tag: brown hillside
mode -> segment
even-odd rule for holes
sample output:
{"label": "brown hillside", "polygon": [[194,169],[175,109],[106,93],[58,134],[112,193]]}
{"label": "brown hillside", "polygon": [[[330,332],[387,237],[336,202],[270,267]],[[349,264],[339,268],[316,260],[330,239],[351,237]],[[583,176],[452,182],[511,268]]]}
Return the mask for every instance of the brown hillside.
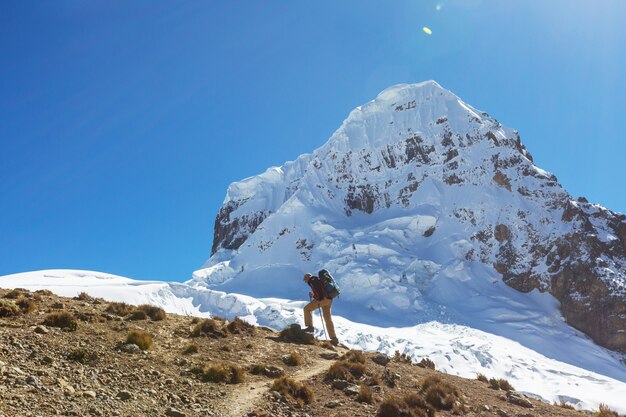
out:
{"label": "brown hillside", "polygon": [[318,341],[293,343],[288,339],[303,336],[296,329],[280,334],[269,329],[251,326],[240,320],[209,320],[173,315],[151,306],[132,306],[95,299],[84,293],[74,299],[59,297],[47,291],[0,290],[0,416],[222,416],[229,417],[252,416],[381,416],[512,416],[581,416],[585,413],[536,401],[495,387],[506,388],[506,381],[488,381],[470,380],[441,373],[429,368],[432,364],[426,359],[417,365],[400,356],[391,358],[378,354],[353,351]]}

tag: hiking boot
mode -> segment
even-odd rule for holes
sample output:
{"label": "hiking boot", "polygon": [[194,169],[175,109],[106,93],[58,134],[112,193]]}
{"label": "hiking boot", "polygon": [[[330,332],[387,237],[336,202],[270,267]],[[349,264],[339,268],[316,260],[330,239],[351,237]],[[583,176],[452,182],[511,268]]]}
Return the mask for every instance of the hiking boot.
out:
{"label": "hiking boot", "polygon": [[313,326],[309,326],[305,328],[304,327],[303,331],[309,333],[314,333],[314,328]]}
{"label": "hiking boot", "polygon": [[330,343],[335,346],[337,346],[339,343],[338,339],[336,338],[338,337],[334,337],[330,339]]}

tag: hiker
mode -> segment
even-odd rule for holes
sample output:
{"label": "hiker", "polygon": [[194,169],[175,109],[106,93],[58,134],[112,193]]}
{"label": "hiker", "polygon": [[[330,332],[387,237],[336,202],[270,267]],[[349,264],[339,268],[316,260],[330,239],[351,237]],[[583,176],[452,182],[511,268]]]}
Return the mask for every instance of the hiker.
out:
{"label": "hiker", "polygon": [[325,323],[327,334],[331,339],[330,340],[333,345],[337,345],[338,343],[331,315],[331,308],[333,300],[325,288],[320,278],[309,273],[306,273],[303,280],[310,286],[312,291],[309,293],[309,297],[312,301],[304,307],[304,315],[305,327],[304,331],[312,333],[315,331],[312,322],[312,312],[318,308],[322,309],[323,320]]}

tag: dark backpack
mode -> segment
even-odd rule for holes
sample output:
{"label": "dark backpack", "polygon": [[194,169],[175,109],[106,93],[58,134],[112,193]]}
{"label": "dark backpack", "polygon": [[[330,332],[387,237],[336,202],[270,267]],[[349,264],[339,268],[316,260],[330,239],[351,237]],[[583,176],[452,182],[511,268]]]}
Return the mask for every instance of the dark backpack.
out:
{"label": "dark backpack", "polygon": [[327,270],[323,269],[318,272],[318,276],[321,281],[328,296],[328,297],[332,299],[340,295],[340,291],[338,286],[331,274]]}

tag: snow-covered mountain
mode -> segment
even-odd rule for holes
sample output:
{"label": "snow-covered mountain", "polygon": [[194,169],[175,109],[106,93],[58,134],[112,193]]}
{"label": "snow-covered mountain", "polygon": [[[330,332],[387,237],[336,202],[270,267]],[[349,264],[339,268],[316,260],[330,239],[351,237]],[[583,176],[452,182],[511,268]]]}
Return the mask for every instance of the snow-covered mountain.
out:
{"label": "snow-covered mountain", "polygon": [[[537,290],[550,292],[561,304],[560,309],[568,323],[589,335],[599,344],[626,353],[626,217],[580,199],[574,200],[551,174],[535,166],[517,132],[501,125],[497,120],[467,104],[431,80],[420,84],[394,86],[380,93],[376,99],[354,110],[323,147],[260,175],[231,184],[216,220],[212,255],[201,270],[194,272],[194,284],[263,296],[278,295],[294,299],[302,292],[300,279],[303,271],[316,271],[323,267],[335,272],[343,291],[341,312],[348,317],[395,325],[411,324],[433,319],[471,324],[493,331],[488,320],[500,309],[499,296],[510,292],[506,285],[526,293]],[[520,298],[518,311],[534,310],[533,294]]]}
{"label": "snow-covered mountain", "polygon": [[82,291],[113,300],[160,305],[170,312],[200,315],[240,316],[252,322],[277,328],[302,320],[301,311],[308,289],[302,281],[303,272],[329,269],[338,281],[343,293],[333,306],[339,338],[350,346],[392,353],[397,349],[417,359],[428,355],[441,370],[468,377],[479,373],[509,379],[516,388],[550,401],[566,401],[583,408],[593,408],[602,402],[626,414],[626,368],[618,351],[626,352],[626,216],[569,196],[553,175],[535,166],[517,134],[433,82],[390,87],[370,102],[354,110],[323,147],[262,174],[231,184],[216,220],[212,255],[187,283],[146,282],[86,271],[43,271],[0,277],[1,287],[49,288],[60,294],[72,296]]}

